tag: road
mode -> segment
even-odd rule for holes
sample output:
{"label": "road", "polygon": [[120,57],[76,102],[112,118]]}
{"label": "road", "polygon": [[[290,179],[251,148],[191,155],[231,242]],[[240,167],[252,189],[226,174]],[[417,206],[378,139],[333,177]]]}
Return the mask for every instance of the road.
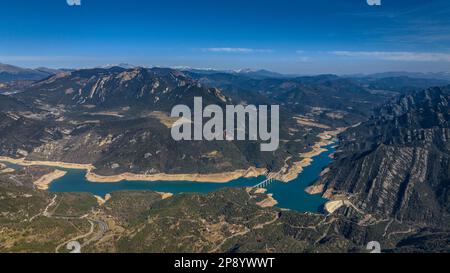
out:
{"label": "road", "polygon": [[61,244],[56,247],[55,252],[59,253],[60,248],[66,246],[69,242],[81,240],[87,238],[95,233],[95,227],[98,226],[99,231],[95,235],[95,236],[88,240],[83,243],[82,246],[83,248],[93,242],[98,241],[103,237],[105,233],[109,231],[109,227],[107,223],[101,220],[89,218],[88,219],[89,215],[85,215],[77,217],[71,216],[60,216],[62,215],[55,216],[48,210],[57,203],[57,199],[58,195],[55,194],[49,203],[43,211],[34,216],[29,219],[30,222],[40,216],[44,216],[44,217],[62,220],[66,220],[87,219],[90,225],[90,230],[85,234],[77,236],[68,240]]}

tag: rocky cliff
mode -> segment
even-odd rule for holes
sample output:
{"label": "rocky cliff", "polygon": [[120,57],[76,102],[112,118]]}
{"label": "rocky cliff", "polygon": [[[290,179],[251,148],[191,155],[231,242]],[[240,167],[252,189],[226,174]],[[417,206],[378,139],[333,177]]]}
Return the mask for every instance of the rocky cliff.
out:
{"label": "rocky cliff", "polygon": [[340,209],[338,213],[349,215],[360,213],[369,214],[379,219],[391,218],[412,223],[417,227],[423,226],[441,228],[447,228],[450,221],[450,208],[449,204],[450,190],[450,91],[448,87],[428,89],[399,97],[379,109],[373,118],[357,127],[350,129],[340,136],[340,147],[335,156],[335,161],[317,184],[328,198],[349,200],[357,209]]}

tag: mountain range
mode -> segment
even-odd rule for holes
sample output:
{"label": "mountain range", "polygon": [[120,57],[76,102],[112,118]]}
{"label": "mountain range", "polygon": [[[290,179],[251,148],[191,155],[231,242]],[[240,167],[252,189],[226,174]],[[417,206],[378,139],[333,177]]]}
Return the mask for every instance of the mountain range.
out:
{"label": "mountain range", "polygon": [[[416,78],[400,75],[389,77],[341,77],[334,75],[305,76],[284,78],[251,76],[247,73],[112,66],[114,67],[61,71],[25,85],[11,95],[0,95],[0,156],[92,165],[95,175],[112,176],[126,173],[140,175],[166,174],[177,175],[222,174],[240,171],[239,176],[269,174],[289,175],[305,157],[322,139],[318,135],[340,129],[334,161],[308,190],[329,199],[321,214],[303,213],[262,206],[270,196],[258,189],[226,189],[206,195],[178,195],[172,198],[154,192],[114,192],[109,200],[100,202],[87,194],[59,194],[55,197],[45,191],[38,191],[33,183],[36,178],[51,172],[47,167],[27,167],[11,176],[6,166],[0,165],[0,212],[9,211],[0,220],[9,227],[0,238],[0,249],[9,251],[23,248],[38,251],[52,251],[80,232],[60,217],[69,215],[78,229],[89,230],[89,223],[113,228],[102,233],[101,240],[89,246],[89,251],[196,252],[340,252],[364,252],[367,242],[378,240],[387,252],[448,252],[450,233],[449,187],[450,183],[450,88],[445,80]],[[192,105],[195,96],[203,97],[204,104],[216,104],[223,107],[228,104],[277,104],[281,106],[280,147],[276,152],[260,152],[258,141],[204,141],[176,142],[171,138],[170,129],[174,121],[170,116],[171,107],[178,104]],[[34,241],[30,234],[39,234],[39,243]],[[90,221],[83,220],[82,215],[88,215]],[[34,232],[29,232],[30,222]]]}
{"label": "mountain range", "polygon": [[[176,142],[171,138],[170,129],[175,120],[169,117],[173,106],[183,104],[193,106],[194,97],[202,96],[204,105],[214,104],[223,106],[242,99],[235,97],[229,97],[217,88],[208,87],[177,70],[161,68],[140,68],[128,69],[114,67],[107,69],[101,68],[64,72],[34,83],[15,95],[6,98],[20,110],[14,112],[14,117],[8,115],[12,109],[3,108],[4,118],[1,136],[3,140],[1,148],[2,154],[17,157],[25,155],[30,159],[92,164],[96,167],[96,173],[104,175],[112,175],[128,172],[139,174],[166,173],[178,174],[231,172],[251,168],[262,168],[268,171],[278,171],[284,166],[286,158],[298,159],[299,152],[306,151],[315,140],[320,128],[305,128],[292,117],[283,121],[280,129],[284,148],[274,153],[263,153],[259,151],[260,142],[188,142]],[[27,133],[36,135],[31,142]],[[282,116],[290,116],[289,111],[284,111]],[[307,132],[317,133],[305,137]],[[305,140],[298,142],[299,137]]]}
{"label": "mountain range", "polygon": [[426,234],[446,231],[450,225],[450,209],[449,205],[450,195],[450,86],[426,89],[398,97],[378,108],[374,117],[358,126],[350,129],[340,135],[339,148],[334,161],[313,188],[329,198],[342,201],[341,206],[336,213],[351,217],[358,217],[362,214],[378,219],[389,218],[393,224],[401,223],[410,225],[410,233],[416,232]]}
{"label": "mountain range", "polygon": [[[32,83],[10,97],[10,105],[15,105],[14,118],[10,118],[11,109],[3,108],[2,112],[5,116],[3,128],[12,128],[2,132],[3,143],[1,147],[2,155],[21,156],[25,154],[31,159],[93,164],[99,174],[112,175],[128,172],[140,174],[147,173],[195,173],[228,172],[252,167],[273,172],[279,172],[285,164],[289,166],[300,160],[299,156],[317,141],[317,135],[325,129],[349,126],[364,121],[372,115],[372,107],[380,105],[397,94],[395,90],[375,91],[354,80],[331,75],[289,78],[251,78],[245,74],[209,73],[203,74],[166,68],[145,68],[139,67],[128,69],[116,66],[108,68],[100,68],[65,71]],[[192,106],[196,96],[201,96],[205,105],[214,104],[220,105],[233,104],[280,105],[282,109],[280,133],[283,145],[276,153],[262,153],[257,149],[259,142],[174,142],[170,136],[170,126],[174,122],[169,116],[173,106],[181,104]],[[35,134],[36,138],[30,142],[26,132]],[[186,156],[199,163],[186,162]],[[426,80],[419,85],[432,84]],[[128,153],[138,149],[140,153]],[[20,131],[24,137],[17,137]],[[17,107],[24,107],[18,112]],[[84,146],[80,143],[90,143]]]}
{"label": "mountain range", "polygon": [[59,73],[65,71],[69,71],[66,69],[54,69],[42,67],[34,69],[24,68],[16,66],[5,64],[0,63],[0,82],[4,82],[22,80],[22,81],[26,80],[33,81],[40,80],[45,78]]}

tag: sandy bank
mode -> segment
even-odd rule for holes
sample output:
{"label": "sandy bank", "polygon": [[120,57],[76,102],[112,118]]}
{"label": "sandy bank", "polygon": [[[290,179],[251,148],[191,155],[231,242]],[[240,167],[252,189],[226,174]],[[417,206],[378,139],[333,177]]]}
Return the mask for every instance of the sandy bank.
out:
{"label": "sandy bank", "polygon": [[0,163],[0,174],[6,174],[10,173],[15,172],[15,170],[11,168],[9,168],[4,164]]}
{"label": "sandy bank", "polygon": [[306,192],[309,194],[314,195],[318,194],[322,194],[324,189],[324,185],[314,185],[307,187],[305,191]]}
{"label": "sandy bank", "polygon": [[4,168],[6,169],[1,169],[0,172],[0,174],[7,174],[15,172],[15,170],[11,168]]}
{"label": "sandy bank", "polygon": [[106,194],[105,198],[99,197],[101,196],[94,195],[95,199],[96,197],[97,203],[100,205],[98,206],[103,206],[106,202],[110,200],[112,196],[110,194]]}
{"label": "sandy bank", "polygon": [[125,181],[141,181],[145,182],[168,181],[182,181],[221,183],[227,183],[234,180],[244,177],[244,178],[257,177],[265,174],[268,172],[264,169],[250,168],[247,170],[240,170],[232,172],[217,173],[207,174],[154,174],[150,175],[127,173],[117,175],[109,176],[103,176],[96,174],[89,170],[86,176],[87,180],[91,182],[104,183],[111,183]]}
{"label": "sandy bank", "polygon": [[48,190],[49,186],[53,181],[62,177],[66,175],[68,173],[67,172],[59,170],[56,170],[52,172],[43,176],[36,181],[34,183],[39,190]]}
{"label": "sandy bank", "polygon": [[325,204],[325,210],[330,214],[331,214],[338,210],[339,208],[344,207],[350,207],[357,211],[358,213],[363,214],[365,215],[366,213],[355,206],[352,202],[347,199],[342,199],[340,200],[330,201]]}
{"label": "sandy bank", "polygon": [[263,208],[273,207],[277,205],[279,203],[273,198],[273,194],[267,194],[267,198],[257,203],[257,205]]}
{"label": "sandy bank", "polygon": [[0,156],[0,161],[8,162],[14,164],[16,164],[22,166],[40,166],[55,167],[69,169],[90,170],[94,169],[94,166],[90,164],[64,163],[66,162],[43,161],[33,161],[27,160],[23,158],[19,159],[10,158],[8,157]]}
{"label": "sandy bank", "polygon": [[296,179],[302,173],[304,169],[312,164],[313,158],[328,150],[322,147],[327,146],[333,143],[333,138],[347,129],[345,128],[339,128],[332,131],[326,131],[318,135],[319,141],[314,144],[311,151],[303,153],[299,155],[303,160],[295,162],[292,165],[278,173],[272,173],[268,176],[283,182],[289,182]]}
{"label": "sandy bank", "polygon": [[173,197],[174,195],[175,194],[171,193],[158,192],[161,196],[161,197],[163,200]]}
{"label": "sandy bank", "polygon": [[325,210],[330,214],[334,213],[337,210],[343,206],[345,206],[345,201],[341,200],[337,200],[339,201],[330,201],[325,204]]}
{"label": "sandy bank", "polygon": [[248,187],[250,188],[246,188],[247,193],[251,194],[250,195],[250,196],[255,197],[255,195],[262,194],[263,194],[267,197],[261,201],[255,204],[263,208],[273,207],[277,205],[278,203],[276,199],[274,199],[273,194],[267,194],[267,191],[269,191],[265,188],[254,188]]}
{"label": "sandy bank", "polygon": [[87,170],[86,179],[91,182],[104,183],[112,183],[124,181],[140,181],[145,182],[168,181],[184,181],[201,182],[222,183],[226,183],[243,177],[248,178],[261,176],[267,174],[267,170],[260,168],[256,168],[252,167],[246,170],[240,170],[229,172],[206,174],[169,174],[161,173],[148,175],[142,174],[125,173],[111,176],[103,176],[94,173],[95,167],[90,164],[83,164],[59,162],[47,161],[32,161],[24,159],[16,159],[0,156],[0,161],[2,161],[23,166],[43,166],[70,169]]}

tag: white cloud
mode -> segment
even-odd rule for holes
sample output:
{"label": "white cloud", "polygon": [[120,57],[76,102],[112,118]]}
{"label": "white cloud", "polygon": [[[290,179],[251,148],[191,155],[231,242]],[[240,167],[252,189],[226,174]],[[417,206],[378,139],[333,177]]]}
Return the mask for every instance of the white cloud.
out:
{"label": "white cloud", "polygon": [[440,62],[438,61],[450,62],[450,54],[444,53],[417,52],[397,52],[375,51],[332,51],[331,54],[338,56],[358,58],[364,58],[384,60],[395,61],[404,61],[427,62]]}
{"label": "white cloud", "polygon": [[271,49],[263,49],[243,48],[238,48],[225,47],[221,48],[206,48],[202,50],[209,52],[213,52],[220,53],[218,52],[227,53],[269,53],[275,51]]}

